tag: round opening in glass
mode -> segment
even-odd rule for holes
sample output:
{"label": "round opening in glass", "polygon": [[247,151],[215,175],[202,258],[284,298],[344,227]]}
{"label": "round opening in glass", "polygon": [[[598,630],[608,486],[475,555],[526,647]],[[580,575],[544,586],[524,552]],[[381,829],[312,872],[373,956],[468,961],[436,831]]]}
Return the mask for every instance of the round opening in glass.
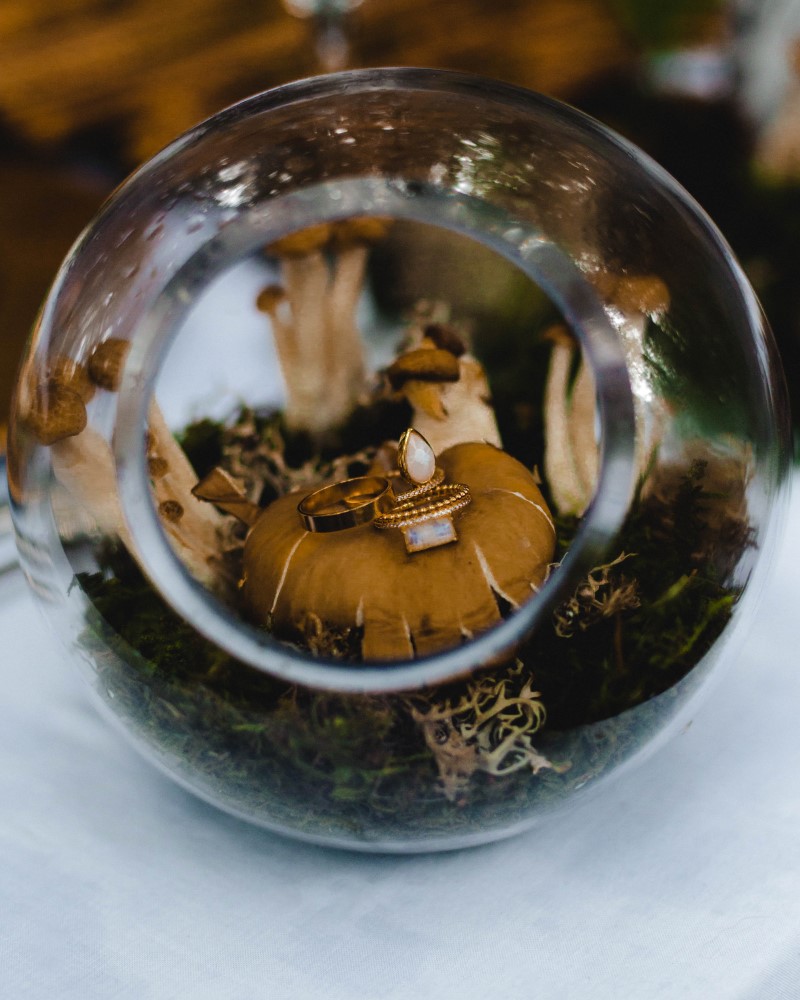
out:
{"label": "round opening in glass", "polygon": [[[451,677],[512,649],[556,598],[570,564],[587,569],[592,548],[617,528],[632,488],[634,436],[626,360],[597,292],[610,278],[600,270],[581,273],[550,242],[498,220],[469,228],[470,198],[460,198],[456,228],[453,202],[419,191],[412,202],[388,187],[377,200],[373,181],[360,202],[395,203],[391,212],[337,216],[343,185],[316,195],[314,224],[277,235],[252,214],[218,232],[169,283],[126,351],[116,441],[121,496],[142,567],[164,597],[202,633],[233,655],[279,673],[345,689],[391,689]],[[642,326],[643,312],[634,304],[623,319],[632,330]]]}

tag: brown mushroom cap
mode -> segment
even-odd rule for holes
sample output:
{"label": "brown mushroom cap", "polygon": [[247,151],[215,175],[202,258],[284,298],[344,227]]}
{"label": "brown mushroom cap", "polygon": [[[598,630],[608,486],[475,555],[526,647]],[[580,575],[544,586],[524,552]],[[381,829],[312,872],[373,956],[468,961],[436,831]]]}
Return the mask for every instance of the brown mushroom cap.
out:
{"label": "brown mushroom cap", "polygon": [[555,346],[570,347],[574,347],[577,343],[577,339],[565,325],[560,323],[556,323],[549,326],[541,335],[543,340],[550,343]]}
{"label": "brown mushroom cap", "polygon": [[374,243],[385,237],[392,223],[391,219],[374,216],[360,216],[339,221],[332,226],[331,242],[334,249],[338,249],[360,244]]}
{"label": "brown mushroom cap", "polygon": [[423,333],[425,338],[433,343],[435,347],[449,352],[458,358],[465,354],[467,349],[465,342],[454,326],[446,323],[429,323],[424,328]]}
{"label": "brown mushroom cap", "polygon": [[615,305],[624,312],[638,312],[644,314],[667,311],[670,304],[670,293],[666,282],[656,275],[637,275],[617,274],[607,271],[598,271],[587,276],[603,299]]}
{"label": "brown mushroom cap", "polygon": [[522,605],[543,582],[554,553],[555,534],[552,519],[532,475],[519,461],[491,445],[476,442],[455,445],[438,456],[448,482],[465,482],[472,491],[472,503],[454,516],[457,542],[409,555],[399,529],[378,530],[371,524],[321,535],[304,530],[296,508],[305,493],[295,492],[272,502],[255,524],[246,540],[242,592],[247,615],[259,626],[270,622],[277,637],[302,640],[302,624],[312,613],[332,632],[363,627],[362,653],[365,660],[404,660],[451,648],[501,621],[501,607]]}
{"label": "brown mushroom cap", "polygon": [[89,360],[88,368],[91,379],[97,386],[110,391],[117,391],[119,387],[125,362],[130,346],[130,342],[119,338],[108,338],[96,347]]}
{"label": "brown mushroom cap", "polygon": [[56,381],[52,380],[39,386],[35,394],[35,403],[25,419],[41,444],[51,445],[65,438],[77,435],[83,431],[87,423],[87,416],[85,404],[78,393]]}
{"label": "brown mushroom cap", "polygon": [[266,253],[272,256],[285,257],[296,257],[305,256],[321,249],[328,243],[331,235],[331,225],[326,223],[321,223],[287,235],[266,247]]}
{"label": "brown mushroom cap", "polygon": [[280,285],[272,284],[263,288],[258,295],[256,301],[256,306],[259,311],[269,314],[272,313],[279,304],[286,299],[286,293]]}
{"label": "brown mushroom cap", "polygon": [[451,382],[458,381],[460,374],[460,365],[457,357],[448,350],[431,347],[423,347],[401,354],[386,370],[386,374],[393,389],[397,390],[410,380],[434,382]]}
{"label": "brown mushroom cap", "polygon": [[96,387],[91,378],[86,366],[72,358],[60,354],[50,361],[47,367],[47,375],[46,380],[63,386],[77,393],[85,404],[89,402],[95,393]]}

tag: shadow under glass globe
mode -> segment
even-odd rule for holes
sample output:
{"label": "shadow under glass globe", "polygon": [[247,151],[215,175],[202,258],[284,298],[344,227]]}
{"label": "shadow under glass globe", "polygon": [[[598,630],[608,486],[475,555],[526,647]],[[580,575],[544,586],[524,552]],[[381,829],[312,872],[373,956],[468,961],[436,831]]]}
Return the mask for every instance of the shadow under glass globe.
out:
{"label": "shadow under glass globe", "polygon": [[245,101],[196,127],[143,167],[121,187],[71,252],[43,309],[19,377],[12,424],[9,475],[21,558],[36,593],[105,709],[146,756],[191,790],[238,816],[301,839],[365,850],[406,851],[460,847],[515,833],[574,801],[675,732],[737,623],[746,618],[780,520],[788,462],[787,406],[774,346],[752,292],[720,234],[681,189],[645,156],[590,119],[548,99],[494,82],[436,71],[378,69],[304,81]]}

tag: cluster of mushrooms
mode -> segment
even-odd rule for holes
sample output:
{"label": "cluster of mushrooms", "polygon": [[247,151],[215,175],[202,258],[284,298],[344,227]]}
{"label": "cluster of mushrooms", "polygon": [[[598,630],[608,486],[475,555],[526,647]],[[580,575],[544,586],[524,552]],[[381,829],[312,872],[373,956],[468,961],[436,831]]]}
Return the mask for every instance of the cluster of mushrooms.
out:
{"label": "cluster of mushrooms", "polygon": [[[20,409],[27,424],[40,443],[49,447],[54,477],[75,508],[88,516],[99,533],[119,540],[132,555],[136,551],[119,502],[114,458],[107,438],[88,421],[87,407],[98,392],[117,392],[130,342],[112,336],[97,346],[84,363],[60,356],[54,360],[42,379],[32,386],[24,376],[20,381]],[[170,541],[190,572],[205,585],[219,591],[219,532],[223,520],[216,510],[198,501],[191,493],[198,476],[165,420],[155,399],[151,402],[144,436],[150,480],[161,521]]]}
{"label": "cluster of mushrooms", "polygon": [[[379,531],[368,524],[325,535],[306,530],[298,515],[298,502],[320,485],[318,469],[291,470],[288,489],[262,509],[255,486],[237,478],[235,469],[218,467],[200,481],[153,398],[143,433],[152,493],[167,538],[191,575],[255,624],[314,653],[341,647],[367,661],[404,661],[455,647],[490,628],[537,592],[551,569],[556,538],[554,521],[532,471],[504,451],[484,369],[451,325],[423,320],[413,323],[402,352],[377,378],[369,373],[357,319],[370,245],[387,235],[387,219],[359,218],[304,229],[266,248],[279,265],[280,283],[264,287],[255,304],[269,319],[286,388],[285,427],[321,440],[357,408],[387,394],[409,403],[411,426],[429,442],[447,481],[467,484],[472,502],[457,514],[457,541],[417,553],[408,553],[398,530]],[[117,538],[135,560],[137,552],[118,501],[113,453],[107,439],[89,420],[87,409],[96,393],[117,392],[130,343],[110,336],[83,359],[56,357],[42,379],[21,379],[19,411],[37,441],[50,449],[53,473],[59,488],[101,535]],[[443,795],[458,801],[475,770],[500,777],[520,768],[566,770],[570,763],[549,761],[532,742],[546,715],[530,672],[518,660],[495,673],[467,680],[452,700],[409,698],[408,710],[436,761]],[[598,471],[595,387],[591,369],[570,331],[556,325],[545,334],[552,347],[544,398],[545,446],[543,469],[557,513],[581,516],[594,494]],[[630,372],[641,367],[646,318],[669,308],[669,293],[660,278],[590,274],[625,347]],[[393,476],[397,470],[397,442],[387,441],[367,451],[368,475]],[[638,413],[638,459],[642,470],[658,436],[658,415]],[[231,576],[230,539],[245,531],[238,572]]]}
{"label": "cluster of mushrooms", "polygon": [[[547,576],[555,548],[555,524],[532,471],[503,450],[484,368],[447,324],[421,323],[412,330],[405,349],[383,373],[382,389],[406,398],[412,410],[411,425],[429,441],[448,480],[468,484],[473,502],[458,514],[458,542],[417,554],[407,554],[397,531],[376,531],[368,525],[323,536],[307,531],[296,514],[303,489],[279,497],[262,510],[227,471],[218,469],[201,484],[154,400],[149,409],[145,439],[152,492],[167,536],[190,573],[217,594],[236,594],[246,617],[284,639],[302,642],[311,622],[335,634],[356,634],[364,660],[407,660],[456,646],[489,628],[535,593]],[[261,290],[256,306],[269,317],[286,388],[285,422],[290,429],[321,435],[341,422],[376,389],[369,378],[356,316],[370,245],[385,236],[389,223],[384,219],[358,218],[305,229],[266,248],[279,261],[280,281]],[[26,386],[22,409],[39,443],[50,447],[54,476],[103,531],[116,537],[136,555],[117,497],[113,457],[107,439],[87,421],[87,406],[95,393],[117,391],[129,342],[109,337],[83,362],[58,358],[40,383]],[[597,476],[595,389],[589,365],[581,360],[574,378],[577,343],[565,328],[553,328],[551,360],[545,398],[546,442],[544,469],[553,502],[559,512],[581,514],[592,496]],[[668,303],[666,288],[658,279],[606,278],[602,291],[622,315],[641,318]],[[221,540],[232,516],[249,527],[238,588],[226,581]],[[389,442],[374,451],[372,474],[393,472],[397,446]]]}

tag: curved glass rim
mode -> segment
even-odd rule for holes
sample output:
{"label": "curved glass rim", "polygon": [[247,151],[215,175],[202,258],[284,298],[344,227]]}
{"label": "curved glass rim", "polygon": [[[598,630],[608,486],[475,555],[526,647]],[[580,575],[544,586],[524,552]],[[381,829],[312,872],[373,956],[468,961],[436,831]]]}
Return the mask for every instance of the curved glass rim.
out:
{"label": "curved glass rim", "polygon": [[[597,491],[557,572],[510,617],[460,646],[413,660],[354,664],[314,657],[291,648],[235,616],[190,575],[168,542],[151,497],[140,428],[145,425],[148,404],[169,330],[175,330],[196,283],[208,280],[253,249],[291,231],[279,218],[297,219],[297,203],[325,185],[319,184],[263,202],[229,223],[190,260],[199,274],[189,280],[185,264],[166,285],[150,314],[137,328],[119,392],[113,443],[121,504],[144,571],[163,598],[200,633],[238,660],[290,682],[331,690],[372,693],[413,689],[465,675],[511,654],[582,571],[592,568],[594,558],[620,529],[634,485],[635,423],[630,383],[622,347],[594,289],[574,264],[548,238],[531,236],[530,223],[520,233],[521,242],[515,246],[513,219],[495,209],[494,240],[487,237],[486,203],[480,203],[480,239],[519,267],[549,294],[586,348],[596,379],[601,431],[601,461]],[[386,91],[426,88],[434,78],[437,90],[461,94],[481,89],[487,102],[503,104],[509,90],[522,110],[542,106],[539,95],[500,85],[498,96],[483,79],[437,72],[391,70],[352,72],[300,82],[245,100],[204,123],[158,155],[162,160],[214,127],[299,100],[332,97],[344,90],[367,89]],[[472,208],[469,197],[448,192],[450,218],[415,217],[398,193],[393,203],[389,180],[374,178],[334,182],[338,198],[316,212],[313,221],[326,221],[366,213],[357,191],[370,184],[381,196],[380,207],[366,212],[429,222],[470,235]],[[561,104],[543,99],[556,115],[563,113]],[[203,266],[197,268],[197,256],[203,256]]]}
{"label": "curved glass rim", "polygon": [[[601,470],[597,493],[559,570],[534,598],[502,623],[461,647],[409,662],[356,665],[311,658],[271,639],[231,614],[193,579],[173,552],[158,521],[147,482],[141,439],[135,441],[149,396],[146,358],[128,365],[119,398],[119,416],[129,418],[127,437],[120,419],[114,441],[120,496],[127,515],[141,516],[144,528],[133,528],[137,544],[144,538],[147,553],[156,557],[148,575],[164,599],[207,638],[243,662],[289,681],[340,691],[383,692],[407,689],[445,681],[487,665],[496,657],[509,654],[569,586],[579,568],[589,569],[591,558],[621,525],[633,485],[634,418],[627,371],[613,332],[608,344],[610,327],[595,294],[577,271],[566,298],[551,294],[569,320],[588,314],[599,320],[596,330],[587,332],[582,323],[571,323],[595,363],[610,346],[609,364],[598,384],[602,432]],[[60,270],[42,316],[42,325],[47,327],[66,271],[73,265],[83,245],[124,196],[177,153],[201,138],[207,131],[270,109],[353,91],[425,90],[474,97],[524,112],[540,108],[586,135],[593,135],[640,163],[664,194],[679,203],[728,265],[750,327],[763,332],[756,340],[757,357],[765,372],[772,369],[770,339],[757,301],[727,243],[707,215],[665,170],[639,149],[588,116],[546,96],[485,78],[442,70],[391,68],[353,71],[303,80],[248,98],[216,114],[184,134],[132,174],[103,207],[94,222],[80,236]],[[546,287],[548,283],[517,260],[505,246],[496,248]],[[775,412],[779,400],[769,399],[766,404]]]}

